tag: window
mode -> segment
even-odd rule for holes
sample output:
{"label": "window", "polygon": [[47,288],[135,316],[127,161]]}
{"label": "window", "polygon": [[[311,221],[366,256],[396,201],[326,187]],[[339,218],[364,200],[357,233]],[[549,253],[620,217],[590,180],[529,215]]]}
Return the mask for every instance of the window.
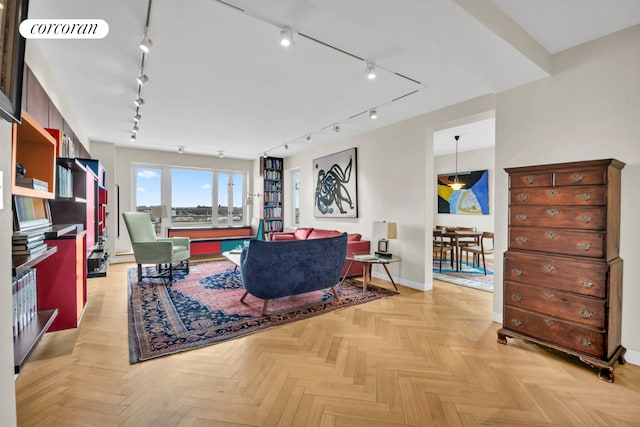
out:
{"label": "window", "polygon": [[298,226],[300,223],[300,170],[296,170],[292,172],[292,183],[291,187],[293,192],[291,200],[293,200],[292,209],[291,213],[293,220],[293,225]]}
{"label": "window", "polygon": [[162,205],[171,207],[167,211],[172,225],[219,225],[223,226],[246,225],[246,208],[243,197],[246,192],[247,172],[235,172],[198,169],[175,168],[168,166],[139,166],[134,166],[136,188],[135,197],[136,210],[151,213],[152,207]]}
{"label": "window", "polygon": [[172,224],[186,224],[195,225],[212,223],[212,190],[213,172],[208,171],[185,169],[171,169],[171,220]]}
{"label": "window", "polygon": [[136,201],[136,212],[146,212],[150,214],[152,206],[157,206],[161,205],[161,176],[162,172],[161,169],[146,167],[138,167],[135,169]]}

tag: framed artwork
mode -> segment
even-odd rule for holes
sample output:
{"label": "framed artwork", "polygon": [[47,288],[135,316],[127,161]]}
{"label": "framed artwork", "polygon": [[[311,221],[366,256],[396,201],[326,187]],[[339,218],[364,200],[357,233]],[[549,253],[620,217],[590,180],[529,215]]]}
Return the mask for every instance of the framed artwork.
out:
{"label": "framed artwork", "polygon": [[444,174],[438,175],[437,190],[438,188],[438,213],[443,214],[489,215],[489,182],[488,178],[489,174],[488,170],[481,170],[477,171],[458,173],[458,181],[465,185],[459,190],[453,190],[448,184],[454,182],[455,174]]}
{"label": "framed artwork", "polygon": [[347,150],[313,160],[314,188],[314,216],[321,218],[354,218],[358,217],[357,200],[357,164],[356,160],[357,148],[352,148]]}
{"label": "framed artwork", "polygon": [[22,90],[23,73],[24,67],[25,39],[19,34],[19,24],[27,18],[28,6],[28,0],[7,0],[1,2],[0,15],[0,52],[1,56],[0,71],[0,117],[12,122],[20,122],[21,118]]}

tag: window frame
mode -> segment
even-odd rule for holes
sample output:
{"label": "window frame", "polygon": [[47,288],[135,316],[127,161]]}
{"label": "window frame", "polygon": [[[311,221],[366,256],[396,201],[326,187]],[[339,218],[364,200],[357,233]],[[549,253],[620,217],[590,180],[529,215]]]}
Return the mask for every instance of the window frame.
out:
{"label": "window frame", "polygon": [[[149,169],[160,170],[160,190],[161,196],[160,205],[167,206],[168,216],[165,220],[167,227],[209,227],[226,228],[242,226],[249,226],[250,222],[248,217],[249,209],[243,196],[248,192],[249,171],[245,170],[234,170],[184,166],[178,165],[155,164],[135,162],[131,164],[131,181],[133,189],[131,192],[131,205],[134,210],[138,211],[138,173],[140,169]],[[212,173],[211,189],[211,205],[212,213],[210,222],[173,222],[172,211],[172,170],[187,170],[210,172]],[[234,176],[242,176],[242,188],[240,192],[240,200],[242,208],[242,221],[238,223],[233,223],[233,209],[228,212],[226,217],[228,222],[224,223],[218,222],[218,215],[213,215],[214,207],[217,207],[219,191],[218,186],[218,177],[221,175],[228,175],[229,182],[233,183]],[[228,191],[227,198],[228,206],[234,206],[234,191]]]}

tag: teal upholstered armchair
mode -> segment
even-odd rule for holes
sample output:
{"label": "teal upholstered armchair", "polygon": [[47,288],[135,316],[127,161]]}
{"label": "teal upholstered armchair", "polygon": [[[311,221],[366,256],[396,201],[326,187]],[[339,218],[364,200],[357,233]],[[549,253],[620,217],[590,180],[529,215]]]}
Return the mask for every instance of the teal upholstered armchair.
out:
{"label": "teal upholstered armchair", "polygon": [[[138,264],[138,283],[145,277],[168,277],[172,282],[174,268],[184,269],[187,273],[189,272],[190,242],[189,238],[183,237],[161,238],[157,238],[156,233],[149,214],[141,212],[124,212],[123,216],[133,248],[136,263]],[[142,264],[156,264],[158,269],[158,275],[154,276],[142,276]]]}

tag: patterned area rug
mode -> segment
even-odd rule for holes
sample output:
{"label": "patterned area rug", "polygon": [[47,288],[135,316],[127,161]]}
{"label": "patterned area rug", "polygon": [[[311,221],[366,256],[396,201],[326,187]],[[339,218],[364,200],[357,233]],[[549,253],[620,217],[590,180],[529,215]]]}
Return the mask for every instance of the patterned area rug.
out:
{"label": "patterned area rug", "polygon": [[[244,292],[239,272],[235,271],[235,265],[225,259],[192,264],[188,276],[180,271],[174,273],[174,284],[168,285],[164,279],[144,279],[141,285],[137,285],[137,268],[130,269],[128,273],[129,291],[129,322],[130,364],[205,346],[246,335],[275,326],[303,319],[397,294],[397,292],[372,285],[367,286],[367,293],[363,294],[362,286],[351,280],[346,280],[342,286],[336,286],[342,301],[336,301],[330,289],[271,300],[268,307],[268,315],[262,316],[263,301],[248,294],[244,304],[239,301]],[[142,274],[153,274],[151,266]]]}
{"label": "patterned area rug", "polygon": [[487,275],[485,276],[482,266],[479,268],[467,263],[463,262],[461,272],[455,271],[455,264],[452,270],[450,263],[442,263],[442,272],[439,272],[439,261],[433,261],[433,278],[439,280],[455,284],[489,292],[493,292],[494,286],[493,262],[487,262]]}

